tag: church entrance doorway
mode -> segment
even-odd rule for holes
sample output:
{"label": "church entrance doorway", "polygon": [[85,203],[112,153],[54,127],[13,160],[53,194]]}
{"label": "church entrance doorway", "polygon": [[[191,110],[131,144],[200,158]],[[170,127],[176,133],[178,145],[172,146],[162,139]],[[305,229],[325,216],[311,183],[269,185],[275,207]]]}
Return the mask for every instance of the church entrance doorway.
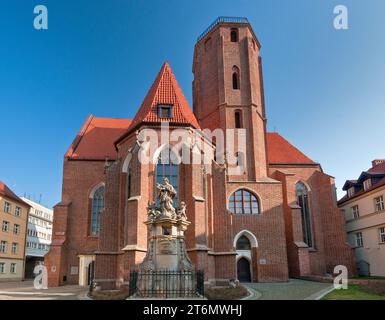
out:
{"label": "church entrance doorway", "polygon": [[250,267],[250,263],[248,259],[242,257],[242,258],[239,259],[237,263],[237,272],[238,280],[241,282],[251,282],[251,276]]}

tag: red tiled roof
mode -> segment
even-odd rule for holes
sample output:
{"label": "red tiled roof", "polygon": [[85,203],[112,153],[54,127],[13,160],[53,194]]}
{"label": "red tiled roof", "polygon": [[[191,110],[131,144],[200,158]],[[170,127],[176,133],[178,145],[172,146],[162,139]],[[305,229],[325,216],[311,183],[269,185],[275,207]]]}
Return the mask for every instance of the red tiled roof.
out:
{"label": "red tiled roof", "polygon": [[267,148],[268,158],[269,164],[317,164],[309,158],[303,153],[280,135],[281,134],[275,133],[267,133]]}
{"label": "red tiled roof", "polygon": [[[195,128],[200,128],[199,124],[188,103],[168,63],[165,62],[162,67],[151,87],[143,101],[141,106],[135,116],[127,132],[119,140],[123,139],[126,135],[141,123],[155,123],[168,122],[171,124],[182,124],[191,125]],[[162,118],[158,116],[157,109],[158,104],[173,105],[172,110],[172,118]]]}
{"label": "red tiled roof", "polygon": [[[116,160],[117,154],[114,144],[117,138],[127,131],[131,123],[130,119],[97,118],[90,115],[84,124],[65,155],[66,158],[78,160],[105,160],[107,156],[111,160]],[[270,164],[317,164],[277,133],[267,133],[267,140],[268,160]]]}
{"label": "red tiled roof", "polygon": [[30,205],[25,202],[20,198],[4,183],[0,180],[0,195],[11,199],[25,205],[29,207]]}
{"label": "red tiled roof", "polygon": [[66,158],[81,160],[103,160],[107,158],[115,161],[117,157],[117,153],[113,142],[125,132],[126,132],[131,123],[130,119],[99,118],[90,115],[84,124],[65,155]]}

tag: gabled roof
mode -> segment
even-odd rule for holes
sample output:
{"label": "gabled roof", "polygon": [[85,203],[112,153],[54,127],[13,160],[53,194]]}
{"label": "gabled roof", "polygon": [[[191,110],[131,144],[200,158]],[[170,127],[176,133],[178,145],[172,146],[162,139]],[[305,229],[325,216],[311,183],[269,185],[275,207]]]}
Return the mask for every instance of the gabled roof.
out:
{"label": "gabled roof", "polygon": [[267,133],[267,152],[268,160],[269,164],[291,164],[314,165],[318,164],[312,160],[308,157],[279,134],[275,132],[273,133]]}
{"label": "gabled roof", "polygon": [[[347,201],[355,198],[372,191],[385,185],[385,176],[378,181],[378,182],[373,185],[368,189],[364,190],[363,188],[359,191],[355,193],[354,194],[353,196],[349,197],[347,194],[338,201],[339,206],[340,205],[345,202]],[[345,188],[344,190],[346,190]]]}
{"label": "gabled roof", "polygon": [[356,180],[347,180],[344,185],[343,188],[343,190],[347,190],[348,189],[351,187],[356,185],[358,181]]}
{"label": "gabled roof", "polygon": [[[171,124],[183,124],[191,126],[195,128],[200,128],[199,124],[188,103],[167,61],[163,65],[151,87],[143,101],[130,126],[126,133],[115,142],[117,143],[138,127],[142,123],[152,124],[157,123],[168,122]],[[158,116],[157,106],[160,104],[172,105],[172,118],[162,118]]]}
{"label": "gabled roof", "polygon": [[131,123],[130,119],[99,118],[98,118],[90,115],[84,124],[65,155],[65,158],[76,160],[104,160],[108,158],[111,160],[117,160],[117,154],[113,142],[125,132],[126,132]]}
{"label": "gabled roof", "polygon": [[30,205],[25,202],[14,193],[5,183],[0,180],[0,195],[8,198],[13,200],[17,202],[25,205],[29,207]]}
{"label": "gabled roof", "polygon": [[[362,172],[357,180],[347,180],[344,185],[342,189],[345,191],[352,187],[355,187],[356,192],[351,196],[346,195],[338,201],[338,204],[341,204],[347,201],[369,192],[385,185],[385,162],[382,160],[374,160],[372,163],[372,167],[366,171]],[[364,181],[369,178],[373,178],[371,187],[365,190],[363,186]]]}

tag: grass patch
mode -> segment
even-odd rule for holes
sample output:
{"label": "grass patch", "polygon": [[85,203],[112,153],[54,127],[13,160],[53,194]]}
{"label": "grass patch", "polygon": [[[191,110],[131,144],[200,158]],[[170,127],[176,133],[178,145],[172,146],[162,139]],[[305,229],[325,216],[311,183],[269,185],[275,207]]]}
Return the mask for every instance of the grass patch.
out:
{"label": "grass patch", "polygon": [[104,290],[102,291],[93,291],[90,295],[91,298],[95,300],[125,300],[128,296],[128,290],[123,290],[125,291],[119,290]]}
{"label": "grass patch", "polygon": [[371,286],[359,285],[354,285],[349,285],[347,290],[342,289],[340,290],[335,290],[323,297],[322,300],[385,300],[385,290],[382,294],[382,288],[376,288]]}
{"label": "grass patch", "polygon": [[234,288],[230,287],[216,287],[210,288],[205,290],[205,295],[208,300],[233,300],[240,299],[248,295],[248,290],[244,287],[240,285]]}

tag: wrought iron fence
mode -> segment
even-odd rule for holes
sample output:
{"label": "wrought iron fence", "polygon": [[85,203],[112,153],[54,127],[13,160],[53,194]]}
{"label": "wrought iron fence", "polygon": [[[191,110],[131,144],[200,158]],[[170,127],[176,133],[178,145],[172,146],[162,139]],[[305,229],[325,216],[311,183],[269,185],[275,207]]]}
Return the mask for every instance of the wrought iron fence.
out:
{"label": "wrought iron fence", "polygon": [[149,297],[158,298],[196,297],[204,294],[204,275],[203,271],[199,271],[195,272],[191,271],[181,271],[160,270],[156,271],[133,271],[130,273],[129,294],[131,296],[135,294],[140,297],[151,298]]}

